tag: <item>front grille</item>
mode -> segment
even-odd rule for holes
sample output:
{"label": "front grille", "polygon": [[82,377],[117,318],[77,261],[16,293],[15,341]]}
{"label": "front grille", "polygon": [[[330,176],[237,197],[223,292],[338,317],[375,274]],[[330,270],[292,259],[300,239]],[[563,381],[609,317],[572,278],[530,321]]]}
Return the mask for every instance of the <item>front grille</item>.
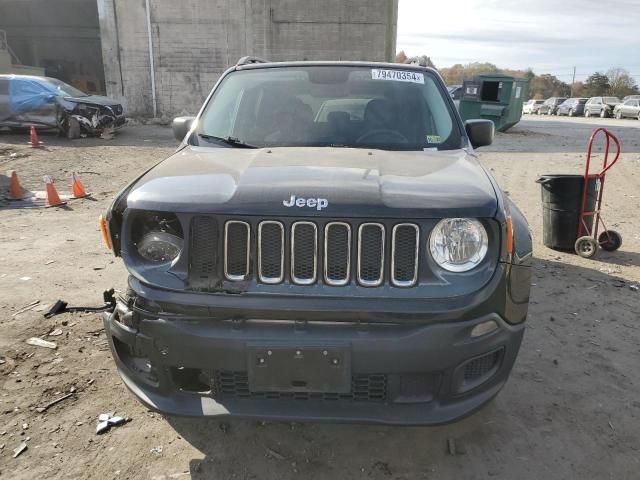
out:
{"label": "front grille", "polygon": [[351,249],[351,228],[349,224],[341,222],[330,222],[325,227],[324,258],[324,266],[325,282],[330,285],[339,286],[346,285],[350,279]]}
{"label": "front grille", "polygon": [[262,221],[258,228],[258,269],[260,281],[271,284],[280,283],[284,278],[284,227],[280,222],[272,221]]}
{"label": "front grille", "polygon": [[361,374],[353,375],[351,381],[351,391],[347,393],[321,392],[314,393],[304,392],[252,392],[249,388],[248,375],[246,371],[215,371],[213,394],[216,398],[230,397],[258,399],[282,399],[336,401],[340,400],[374,402],[381,402],[387,399],[387,376],[383,374]]}
{"label": "front grille", "polygon": [[317,269],[317,228],[314,223],[301,221],[293,223],[291,234],[292,241],[291,254],[291,275],[294,282],[302,285],[311,284],[316,281]]}
{"label": "front grille", "polygon": [[225,276],[230,280],[243,280],[247,277],[249,272],[250,240],[250,227],[248,223],[239,221],[228,221],[225,226]]}
{"label": "front grille", "polygon": [[413,224],[399,224],[393,227],[392,238],[392,284],[399,286],[411,286],[415,284],[417,280],[417,275],[419,240],[419,228]]}
{"label": "front grille", "polygon": [[[320,283],[335,287],[348,285],[355,282],[364,287],[378,287],[386,282],[396,287],[413,287],[418,283],[420,240],[420,228],[415,223],[400,223],[385,225],[381,223],[313,220],[281,221],[267,219],[250,222],[232,219],[220,223],[220,230],[225,231],[220,242],[224,257],[224,277],[231,281],[241,281],[253,278],[264,284],[276,284],[284,282],[305,286]],[[197,239],[192,239],[191,266],[190,277],[200,272],[216,268],[214,255],[217,238],[217,221],[206,217],[194,217],[192,235],[197,235]],[[202,246],[210,242],[209,248]]]}
{"label": "front grille", "polygon": [[358,282],[364,286],[377,286],[381,284],[383,280],[384,270],[384,254],[385,230],[383,225],[375,223],[366,223],[359,226],[358,237],[358,247],[359,251],[358,262]]}
{"label": "front grille", "polygon": [[219,232],[218,223],[215,218],[204,216],[197,216],[192,219],[190,232],[189,267],[189,283],[191,287],[198,289],[204,289],[211,288],[215,283],[218,277],[218,263],[219,255],[218,251],[219,237]]}

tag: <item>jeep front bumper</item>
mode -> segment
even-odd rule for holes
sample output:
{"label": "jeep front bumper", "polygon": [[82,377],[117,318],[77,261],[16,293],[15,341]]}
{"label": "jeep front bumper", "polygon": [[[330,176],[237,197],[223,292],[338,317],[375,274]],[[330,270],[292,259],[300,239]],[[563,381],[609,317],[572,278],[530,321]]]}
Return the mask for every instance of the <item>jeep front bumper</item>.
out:
{"label": "jeep front bumper", "polygon": [[[136,302],[130,302],[131,308],[121,302],[113,313],[104,314],[104,325],[119,372],[128,388],[149,408],[165,414],[196,416],[232,416],[293,421],[365,422],[393,424],[439,424],[454,421],[477,410],[497,394],[507,379],[514,363],[523,337],[524,322],[514,323],[510,315],[526,315],[526,305],[512,303],[507,267],[501,267],[501,272],[483,290],[470,297],[437,304],[437,311],[429,312],[429,302],[424,303],[423,320],[416,319],[415,313],[406,311],[375,313],[361,307],[360,320],[353,321],[353,311],[325,300],[324,320],[303,321],[310,317],[300,303],[280,300],[278,304],[286,319],[277,319],[275,305],[266,303],[261,315],[258,308],[260,298],[249,301],[241,295],[216,296],[154,289],[131,278],[129,284]],[[206,298],[207,305],[190,305],[193,299]],[[410,302],[403,302],[405,309],[417,308]],[[159,299],[172,301],[157,308]],[[296,370],[296,364],[307,368]],[[246,312],[242,318],[236,312]]]}

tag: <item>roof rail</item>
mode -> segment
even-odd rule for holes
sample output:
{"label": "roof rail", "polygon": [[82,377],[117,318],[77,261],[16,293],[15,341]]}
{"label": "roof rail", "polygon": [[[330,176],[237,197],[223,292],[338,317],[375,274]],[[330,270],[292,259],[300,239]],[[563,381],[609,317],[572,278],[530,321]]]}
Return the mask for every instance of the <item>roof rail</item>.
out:
{"label": "roof rail", "polygon": [[268,63],[268,61],[257,57],[251,56],[245,56],[241,58],[240,58],[236,64],[236,66],[246,65],[250,64],[261,63]]}

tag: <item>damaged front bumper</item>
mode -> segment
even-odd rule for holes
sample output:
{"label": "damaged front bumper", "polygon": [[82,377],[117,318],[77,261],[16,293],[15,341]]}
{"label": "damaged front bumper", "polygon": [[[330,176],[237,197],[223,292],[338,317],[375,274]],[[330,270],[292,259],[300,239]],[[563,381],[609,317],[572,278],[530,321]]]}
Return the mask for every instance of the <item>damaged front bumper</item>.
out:
{"label": "damaged front bumper", "polygon": [[[224,306],[216,308],[214,299],[206,306],[187,305],[189,294],[184,292],[185,303],[159,305],[154,299],[163,297],[163,292],[130,279],[131,295],[127,303],[120,301],[113,313],[104,314],[103,319],[112,352],[124,383],[146,407],[165,414],[214,417],[233,416],[277,420],[384,423],[389,424],[440,424],[454,421],[477,410],[497,394],[509,376],[523,337],[524,323],[510,324],[509,310],[504,308],[508,290],[502,277],[486,287],[494,289],[458,301],[466,302],[463,316],[454,321],[438,321],[447,312],[424,313],[425,321],[393,321],[393,314],[368,315],[363,310],[362,321],[339,321],[340,306],[323,321],[278,320],[268,308],[260,315],[244,318],[231,314],[235,307],[242,311],[244,297],[226,298]],[[173,292],[172,299],[184,294]],[[302,307],[299,318],[306,318]],[[396,318],[401,319],[404,313],[399,311]],[[296,370],[296,361],[303,368]]]}

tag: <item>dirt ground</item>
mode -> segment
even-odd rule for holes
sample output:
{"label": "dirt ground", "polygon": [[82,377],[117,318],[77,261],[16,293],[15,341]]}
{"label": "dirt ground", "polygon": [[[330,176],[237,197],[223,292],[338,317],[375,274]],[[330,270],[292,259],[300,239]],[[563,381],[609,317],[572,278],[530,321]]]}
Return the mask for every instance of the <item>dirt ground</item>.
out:
{"label": "dirt ground", "polygon": [[[84,139],[71,142],[45,135],[47,150],[32,150],[25,145],[27,137],[0,133],[0,171],[16,169],[24,188],[43,190],[42,175],[52,175],[60,191],[70,191],[70,173],[76,170],[93,199],[71,201],[66,208],[34,209],[0,209],[0,477],[15,479],[53,478],[120,479],[128,478],[349,479],[541,479],[638,479],[640,474],[640,293],[633,288],[640,283],[640,121],[532,117],[505,134],[499,134],[494,145],[482,150],[481,158],[528,217],[535,237],[535,262],[530,313],[525,338],[511,378],[499,396],[482,411],[453,425],[427,428],[316,424],[266,424],[237,420],[226,426],[216,421],[165,418],[142,407],[119,381],[98,314],[65,314],[44,320],[42,311],[59,298],[77,305],[99,305],[103,289],[125,287],[126,273],[121,261],[112,257],[102,244],[96,221],[118,190],[142,171],[170,154],[176,145],[167,127],[139,126],[123,129],[114,140]],[[587,137],[596,125],[607,125],[621,138],[624,154],[608,176],[604,210],[605,219],[624,236],[622,250],[587,260],[542,246],[540,193],[535,178],[544,173],[581,173]],[[95,432],[97,415],[106,411],[128,416],[132,421],[98,437]],[[27,345],[24,340],[38,335],[57,344],[56,350]],[[73,390],[73,395],[41,413],[35,409]],[[15,459],[12,451],[24,440],[29,448]],[[446,445],[452,439],[458,453],[451,456]],[[38,304],[21,314],[19,310],[37,300]],[[6,177],[0,176],[0,188],[6,189]],[[58,329],[62,335],[47,336]]]}

